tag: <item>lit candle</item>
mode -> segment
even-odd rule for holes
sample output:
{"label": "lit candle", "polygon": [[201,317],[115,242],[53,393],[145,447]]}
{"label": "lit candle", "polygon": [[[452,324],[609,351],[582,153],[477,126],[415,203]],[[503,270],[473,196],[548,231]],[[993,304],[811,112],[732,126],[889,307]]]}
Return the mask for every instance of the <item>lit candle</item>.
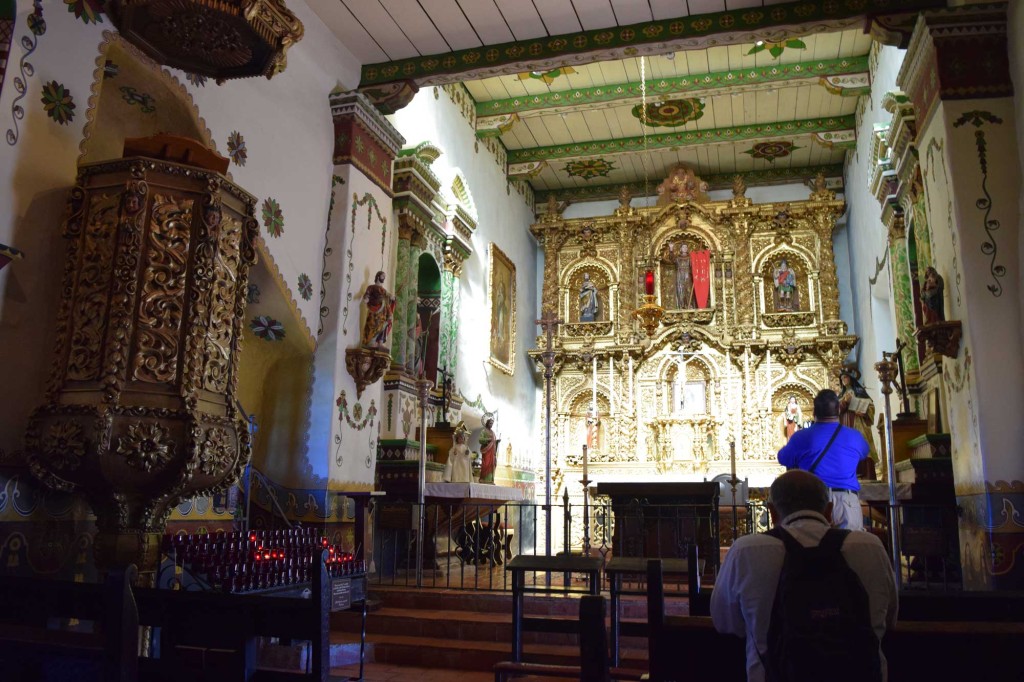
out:
{"label": "lit candle", "polygon": [[654,296],[654,272],[651,268],[645,271],[645,291],[646,295],[650,296]]}
{"label": "lit candle", "polygon": [[736,474],[736,462],[735,443],[734,441],[730,443],[731,476],[733,481],[738,480]]}
{"label": "lit candle", "polygon": [[583,446],[583,477],[584,481],[588,481],[588,448],[585,443]]}

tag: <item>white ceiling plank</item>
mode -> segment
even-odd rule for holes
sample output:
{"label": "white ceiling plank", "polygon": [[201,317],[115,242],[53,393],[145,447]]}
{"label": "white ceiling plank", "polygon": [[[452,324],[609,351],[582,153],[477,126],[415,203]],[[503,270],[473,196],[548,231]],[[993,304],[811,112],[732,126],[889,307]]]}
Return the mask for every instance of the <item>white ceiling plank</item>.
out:
{"label": "white ceiling plank", "polygon": [[508,90],[504,80],[497,78],[483,80],[486,86],[486,95],[482,97],[477,97],[475,93],[471,92],[474,96],[474,99],[477,103],[495,99],[506,99],[512,97]]}
{"label": "white ceiling plank", "polygon": [[721,46],[718,46],[707,49],[707,71],[716,72],[725,71],[729,69],[729,52],[728,47]]}
{"label": "white ceiling plank", "polygon": [[726,8],[729,10],[745,9],[755,7],[762,7],[762,0],[726,0]]}
{"label": "white ceiling plank", "polygon": [[687,16],[687,9],[685,0],[649,0],[649,1],[655,20],[661,20]]}
{"label": "white ceiling plank", "polygon": [[610,0],[619,26],[652,21],[653,20],[651,9],[646,2],[635,0]]}
{"label": "white ceiling plank", "polygon": [[546,129],[553,145],[567,145],[573,142],[572,136],[565,122],[558,116],[546,116],[541,118],[542,123]]}
{"label": "white ceiling plank", "polygon": [[452,49],[457,51],[481,46],[481,42],[463,12],[454,0],[418,0],[430,16]]}
{"label": "white ceiling plank", "polygon": [[317,3],[313,6],[318,16],[332,32],[352,53],[363,64],[384,62],[391,60],[388,56],[360,24],[344,4],[339,1],[333,1],[324,3]]}
{"label": "white ceiling plank", "polygon": [[[797,94],[801,87],[789,87],[776,90],[777,94],[777,120],[782,121],[796,120],[798,118],[797,113]],[[804,87],[821,87],[816,84],[812,86],[801,86]]]}
{"label": "white ceiling plank", "polygon": [[720,12],[725,10],[725,0],[687,0],[687,4],[690,10],[691,15]]}
{"label": "white ceiling plank", "polygon": [[585,32],[586,31],[617,26],[610,0],[571,0]]}
{"label": "white ceiling plank", "polygon": [[580,32],[582,28],[577,18],[575,10],[570,0],[547,0],[543,2],[535,3],[549,35],[555,35]]}
{"label": "white ceiling plank", "polygon": [[533,117],[524,119],[524,123],[533,137],[536,143],[534,146],[550,146],[555,144],[551,136],[543,122],[542,118],[538,117]]}
{"label": "white ceiling plank", "polygon": [[603,111],[597,110],[588,110],[581,113],[586,125],[592,140],[602,139],[613,139],[613,134],[606,115]]}
{"label": "white ceiling plank", "polygon": [[420,56],[415,47],[408,39],[378,0],[363,2],[353,2],[353,0],[341,0],[366,30],[368,30],[376,41],[386,52],[390,60],[398,60]]}
{"label": "white ceiling plank", "polygon": [[539,14],[533,3],[522,0],[494,0],[500,12],[511,29],[515,40],[526,40],[546,36],[547,32]]}
{"label": "white ceiling plank", "polygon": [[[684,53],[687,61],[687,74],[697,74],[706,73],[709,71],[707,50],[698,50],[696,51],[688,51]],[[676,59],[680,59],[678,53]]]}
{"label": "white ceiling plank", "polygon": [[817,34],[812,59],[834,59],[838,57],[840,48],[842,32],[832,32],[834,33]]}
{"label": "white ceiling plank", "polygon": [[487,80],[466,81],[464,84],[476,102],[483,102],[494,98],[490,94],[491,83],[493,79],[485,79]]}
{"label": "white ceiling plank", "polygon": [[734,124],[733,120],[732,99],[731,94],[725,94],[714,97],[707,98],[705,104],[705,117],[708,117],[708,111],[713,112],[716,127],[732,127]]}
{"label": "white ceiling plank", "polygon": [[476,32],[485,45],[499,44],[514,41],[514,37],[511,32],[493,0],[458,0],[457,3],[471,23]]}
{"label": "white ceiling plank", "polygon": [[451,51],[451,48],[436,28],[417,0],[380,0],[381,4],[410,40],[421,55],[437,54]]}

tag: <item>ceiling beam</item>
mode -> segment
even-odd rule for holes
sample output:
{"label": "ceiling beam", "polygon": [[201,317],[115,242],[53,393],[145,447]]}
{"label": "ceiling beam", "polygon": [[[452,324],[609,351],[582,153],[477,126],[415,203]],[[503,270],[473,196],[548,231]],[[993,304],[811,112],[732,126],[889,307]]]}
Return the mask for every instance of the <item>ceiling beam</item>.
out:
{"label": "ceiling beam", "polygon": [[835,145],[847,145],[854,139],[855,115],[759,124],[701,130],[688,130],[647,135],[646,140],[641,136],[520,149],[508,151],[509,175],[536,171],[514,168],[518,165],[535,165],[543,162],[661,150],[700,145],[731,143],[744,140],[757,140],[814,135],[824,144]]}
{"label": "ceiling beam", "polygon": [[[816,177],[820,171],[828,181],[831,189],[841,186],[844,172],[843,164],[761,169],[739,173],[725,173],[698,176],[707,183],[709,190],[718,190],[732,188],[735,175],[741,175],[747,187],[787,184],[808,181]],[[549,190],[539,190],[535,192],[535,204],[539,207],[546,203],[549,196],[553,195],[559,201],[583,202],[618,199],[621,191],[625,187],[633,197],[643,196],[657,186],[656,183],[632,182],[564,188]]]}
{"label": "ceiling beam", "polygon": [[672,51],[744,43],[759,39],[778,41],[815,32],[829,32],[864,25],[865,17],[899,14],[946,6],[946,0],[799,0],[771,6],[746,8],[559,35],[455,51],[363,66],[360,87],[407,81],[421,87],[499,75],[517,73],[647,54],[663,54]]}
{"label": "ceiling beam", "polygon": [[[868,55],[853,57],[771,65],[724,71],[694,74],[679,77],[650,79],[646,83],[647,101],[662,101],[680,95],[695,97],[719,94],[724,91],[739,92],[767,86],[776,87],[801,86],[810,83],[820,83],[835,94],[846,96],[859,96],[870,91]],[[560,113],[596,108],[609,104],[639,104],[642,100],[641,84],[637,82],[547,92],[517,97],[478,102],[476,106],[478,131],[493,130],[500,126],[500,121],[515,113],[519,119],[543,114],[555,108]]]}

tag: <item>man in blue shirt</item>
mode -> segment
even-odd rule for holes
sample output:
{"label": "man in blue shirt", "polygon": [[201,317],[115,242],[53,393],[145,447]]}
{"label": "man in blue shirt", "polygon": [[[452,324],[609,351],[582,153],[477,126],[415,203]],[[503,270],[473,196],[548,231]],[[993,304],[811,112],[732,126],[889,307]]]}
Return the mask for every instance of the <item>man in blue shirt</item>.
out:
{"label": "man in blue shirt", "polygon": [[869,448],[865,439],[857,430],[839,425],[839,403],[837,393],[825,388],[815,397],[813,411],[815,422],[811,427],[795,432],[788,442],[778,453],[778,462],[788,469],[801,469],[815,474],[828,486],[833,504],[832,516],[835,527],[853,530],[863,530],[863,517],[858,494],[860,486],[856,476],[858,464],[868,456]]}

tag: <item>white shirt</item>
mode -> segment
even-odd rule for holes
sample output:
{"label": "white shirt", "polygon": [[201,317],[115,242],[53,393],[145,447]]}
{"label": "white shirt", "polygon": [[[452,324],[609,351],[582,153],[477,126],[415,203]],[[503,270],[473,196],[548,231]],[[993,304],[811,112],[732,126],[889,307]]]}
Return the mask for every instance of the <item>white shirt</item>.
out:
{"label": "white shirt", "polygon": [[[767,635],[772,608],[785,554],[785,547],[781,540],[761,533],[740,537],[729,550],[714,586],[711,597],[711,615],[716,628],[720,633],[732,634],[745,638],[748,682],[764,682],[765,676],[758,652],[767,650]],[[898,605],[893,569],[885,549],[880,540],[868,532],[851,532],[843,544],[842,554],[848,565],[859,577],[867,592],[873,628],[880,642],[887,628],[895,624]],[[817,546],[830,525],[823,515],[802,510],[783,519],[782,525],[802,546]],[[885,680],[885,659],[882,655],[883,675]]]}

